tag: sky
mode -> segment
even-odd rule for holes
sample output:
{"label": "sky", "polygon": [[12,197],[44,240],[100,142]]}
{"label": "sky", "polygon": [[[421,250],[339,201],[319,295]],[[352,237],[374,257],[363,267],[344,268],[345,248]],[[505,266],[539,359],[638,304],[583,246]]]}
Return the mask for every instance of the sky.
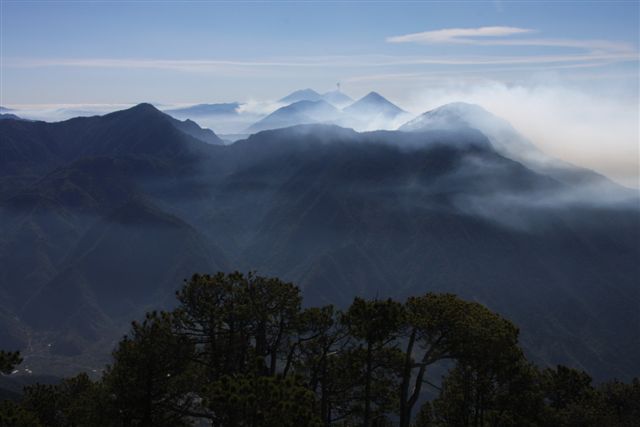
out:
{"label": "sky", "polygon": [[449,101],[475,102],[506,119],[549,154],[604,173],[627,186],[639,187],[638,137],[640,2],[535,1],[449,2],[356,1],[346,2],[68,1],[0,0],[0,105],[17,108],[36,105],[134,104],[142,101],[168,105],[240,101],[249,102],[276,100],[296,89],[310,87],[322,92],[334,89],[339,82],[343,91],[356,99],[374,89],[415,115]]}

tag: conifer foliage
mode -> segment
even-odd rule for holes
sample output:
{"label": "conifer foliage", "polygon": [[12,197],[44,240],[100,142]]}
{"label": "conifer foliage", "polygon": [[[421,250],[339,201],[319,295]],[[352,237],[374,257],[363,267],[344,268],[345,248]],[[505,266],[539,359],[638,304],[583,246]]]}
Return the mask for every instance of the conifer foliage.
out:
{"label": "conifer foliage", "polygon": [[[344,312],[332,306],[303,308],[300,289],[276,278],[237,273],[193,276],[177,294],[178,306],[171,312],[149,312],[141,322],[132,322],[131,329],[113,351],[113,362],[97,382],[82,374],[56,384],[27,386],[19,402],[4,401],[0,406],[0,426],[172,426],[209,425],[219,427],[357,426],[374,427],[397,425],[401,427],[450,426],[584,426],[609,425],[632,426],[640,417],[640,381],[625,384],[617,381],[594,387],[588,374],[562,366],[541,371],[526,360],[518,344],[518,329],[510,322],[477,303],[464,301],[452,294],[428,294],[410,298],[406,301],[356,299]],[[0,369],[8,373],[21,361],[18,353],[0,352]]]}

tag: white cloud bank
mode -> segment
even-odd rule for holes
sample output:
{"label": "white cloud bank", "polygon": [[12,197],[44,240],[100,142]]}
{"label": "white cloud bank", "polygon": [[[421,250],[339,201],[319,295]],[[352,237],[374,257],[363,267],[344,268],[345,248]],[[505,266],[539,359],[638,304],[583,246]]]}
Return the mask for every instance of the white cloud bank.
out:
{"label": "white cloud bank", "polygon": [[448,85],[442,82],[436,87],[419,90],[406,97],[402,105],[417,113],[427,111],[447,103],[459,101],[478,104],[494,114],[507,120],[521,133],[549,155],[599,172],[628,187],[640,188],[640,154],[639,143],[640,123],[639,106],[635,97],[621,98],[617,96],[573,88],[561,82],[554,82],[524,85],[511,85],[495,81],[488,81],[463,84],[451,80]]}

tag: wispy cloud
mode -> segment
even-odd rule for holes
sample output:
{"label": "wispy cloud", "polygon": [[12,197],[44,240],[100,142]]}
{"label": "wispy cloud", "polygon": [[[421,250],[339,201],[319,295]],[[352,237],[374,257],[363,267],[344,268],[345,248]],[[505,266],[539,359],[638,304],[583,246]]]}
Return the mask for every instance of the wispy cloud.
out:
{"label": "wispy cloud", "polygon": [[476,38],[481,37],[499,37],[532,32],[534,30],[516,27],[498,26],[488,26],[490,27],[468,28],[453,28],[414,33],[399,36],[395,36],[387,38],[387,42],[398,43],[405,43],[409,42],[424,43],[473,43],[477,42]]}
{"label": "wispy cloud", "polygon": [[[489,67],[479,70],[473,67],[463,70],[456,70],[455,79],[461,79],[466,75],[471,75],[471,80],[483,79],[487,73],[510,73],[516,71],[545,71],[567,69],[574,69],[595,68],[605,66],[611,62],[606,61],[563,63],[553,64],[527,64],[523,68],[520,63],[504,67]],[[407,80],[424,81],[450,81],[452,77],[451,71],[422,71],[424,72],[402,73],[387,73],[356,75],[345,79],[346,82],[368,82],[391,81]],[[627,73],[625,74],[608,74],[598,74],[596,78],[603,78],[607,77],[616,78],[635,78],[636,74]],[[585,78],[585,74],[577,74],[570,77],[576,79]],[[594,75],[589,75],[586,78],[594,79]]]}
{"label": "wispy cloud", "polygon": [[389,37],[385,40],[390,43],[450,44],[461,44],[481,46],[532,46],[583,49],[593,51],[634,52],[634,47],[627,43],[615,42],[604,40],[540,38],[529,38],[520,36],[536,32],[536,30],[524,28],[504,26],[490,26],[475,28],[452,28],[435,30]]}
{"label": "wispy cloud", "polygon": [[457,65],[466,66],[536,64],[591,62],[596,61],[614,62],[635,61],[639,60],[638,53],[631,51],[599,51],[576,54],[548,55],[491,56],[431,56],[427,55],[421,56],[379,55],[293,57],[282,59],[266,59],[242,61],[211,59],[163,59],[141,58],[3,58],[2,67],[13,68],[32,68],[55,67],[136,69],[153,69],[183,71],[202,72],[275,68],[300,68],[319,67],[352,68],[387,67],[421,65]]}
{"label": "wispy cloud", "polygon": [[271,69],[275,70],[303,68],[324,68],[345,69],[426,66],[477,66],[481,67],[501,65],[515,66],[561,64],[603,64],[639,60],[638,53],[630,44],[601,40],[560,39],[529,37],[534,29],[505,26],[488,26],[476,28],[449,28],[390,37],[385,40],[391,43],[447,44],[495,46],[535,46],[578,49],[577,53],[550,51],[535,54],[501,55],[457,55],[453,53],[446,55],[383,55],[377,54],[298,56],[238,59],[220,58],[82,58],[34,58],[24,57],[2,58],[2,68],[37,68],[56,67],[79,68],[145,69],[166,70],[185,72],[202,72],[224,74],[261,72]]}
{"label": "wispy cloud", "polygon": [[3,62],[3,66],[21,68],[56,67],[113,68],[140,69],[146,68],[190,71],[220,69],[234,67],[286,67],[312,65],[299,62],[285,61],[247,61],[200,59],[165,59],[143,58],[6,58]]}

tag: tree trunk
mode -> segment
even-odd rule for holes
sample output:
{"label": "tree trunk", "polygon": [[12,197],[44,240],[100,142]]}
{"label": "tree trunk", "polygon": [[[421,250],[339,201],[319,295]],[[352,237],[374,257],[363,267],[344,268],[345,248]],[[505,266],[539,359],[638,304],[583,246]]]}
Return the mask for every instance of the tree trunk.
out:
{"label": "tree trunk", "polygon": [[152,368],[153,364],[153,361],[151,361],[148,366],[147,371],[147,377],[145,383],[145,397],[143,415],[141,422],[141,425],[145,427],[153,427],[152,410],[153,399],[152,380],[153,382],[152,376],[154,372]]}
{"label": "tree trunk", "polygon": [[327,364],[326,357],[323,357],[322,362],[322,377],[320,385],[321,405],[320,409],[321,417],[322,421],[325,426],[330,426],[330,417],[328,409],[328,399],[326,387]]}
{"label": "tree trunk", "polygon": [[411,412],[412,408],[409,404],[409,388],[411,380],[412,364],[412,359],[411,355],[415,341],[416,333],[416,329],[414,328],[411,333],[407,347],[403,369],[400,393],[400,422],[399,427],[409,427],[411,419]]}
{"label": "tree trunk", "polygon": [[409,419],[413,407],[414,407],[419,397],[421,390],[426,369],[426,364],[428,356],[428,352],[423,358],[423,359],[416,377],[414,389],[407,403],[407,408],[406,410],[409,415]]}
{"label": "tree trunk", "polygon": [[371,419],[371,388],[372,366],[372,347],[370,342],[367,343],[366,367],[365,390],[365,404],[363,426],[366,427],[370,427]]}

